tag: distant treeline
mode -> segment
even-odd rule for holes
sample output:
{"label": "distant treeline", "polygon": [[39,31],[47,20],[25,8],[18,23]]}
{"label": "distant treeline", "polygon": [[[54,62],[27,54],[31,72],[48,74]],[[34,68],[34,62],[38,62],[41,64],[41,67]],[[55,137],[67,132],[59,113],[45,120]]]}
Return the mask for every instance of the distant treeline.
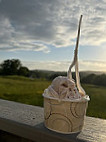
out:
{"label": "distant treeline", "polygon": [[[3,61],[0,65],[0,75],[5,75],[3,76],[10,75],[17,75],[24,76],[32,78],[41,78],[46,79],[52,81],[55,77],[60,76],[67,76],[67,73],[65,72],[56,72],[52,71],[36,70],[30,71],[27,67],[23,66],[22,65],[20,60],[16,59],[14,59],[8,60],[10,59]],[[80,72],[80,75],[81,83],[92,84],[97,85],[106,86],[106,74],[102,74],[98,75],[91,73],[93,74],[87,74],[83,72]],[[72,75],[75,80],[75,74],[73,71]]]}
{"label": "distant treeline", "polygon": [[[81,72],[80,75],[81,83],[90,84],[98,85],[102,86],[106,86],[106,74],[102,74],[98,75],[94,74],[84,75],[85,74]],[[34,70],[36,71],[32,71],[31,70],[30,75],[33,75],[29,77],[36,78],[44,78],[48,80],[53,80],[55,77],[60,76],[67,76],[67,73],[65,72],[58,72],[46,71]],[[76,80],[75,76],[75,72],[73,72],[72,75],[74,80]]]}
{"label": "distant treeline", "polygon": [[83,77],[81,81],[83,82],[81,83],[94,84],[95,85],[106,86],[106,74],[97,75],[95,74],[91,74],[85,77]]}
{"label": "distant treeline", "polygon": [[52,80],[58,76],[61,76],[59,75],[64,76],[68,75],[67,74],[66,72],[59,72],[51,71],[37,70],[33,70],[35,71],[30,71],[30,77],[33,78],[44,78],[48,80]]}
{"label": "distant treeline", "polygon": [[27,67],[23,66],[22,65],[20,60],[18,59],[10,59],[3,61],[0,65],[0,75],[6,76],[7,75],[17,75],[24,76],[28,77],[29,75],[29,69]]}

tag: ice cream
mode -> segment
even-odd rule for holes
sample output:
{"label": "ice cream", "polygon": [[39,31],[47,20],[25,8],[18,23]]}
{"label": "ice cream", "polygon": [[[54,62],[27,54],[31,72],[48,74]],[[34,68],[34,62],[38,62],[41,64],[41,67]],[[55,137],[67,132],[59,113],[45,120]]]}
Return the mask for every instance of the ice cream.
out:
{"label": "ice cream", "polygon": [[[46,89],[45,90],[43,94],[44,100],[44,117],[45,123],[44,121],[45,126],[49,129],[57,132],[69,134],[75,132],[80,132],[82,129],[84,122],[84,117],[86,113],[87,105],[88,105],[89,97],[85,92],[80,83],[80,78],[78,68],[78,47],[80,32],[80,27],[81,23],[82,15],[81,15],[79,23],[77,40],[74,54],[74,58],[71,64],[67,73],[67,76],[59,76],[54,79],[49,87]],[[75,65],[76,83],[72,77],[72,73],[71,70]]]}
{"label": "ice cream", "polygon": [[75,85],[75,81],[73,80],[68,79],[68,77],[60,76],[57,77],[53,80],[51,85],[45,90],[44,94],[48,94],[46,95],[57,98],[61,100],[62,99],[72,99],[70,100],[76,99],[80,99],[81,97],[81,95],[78,91],[76,86]]}

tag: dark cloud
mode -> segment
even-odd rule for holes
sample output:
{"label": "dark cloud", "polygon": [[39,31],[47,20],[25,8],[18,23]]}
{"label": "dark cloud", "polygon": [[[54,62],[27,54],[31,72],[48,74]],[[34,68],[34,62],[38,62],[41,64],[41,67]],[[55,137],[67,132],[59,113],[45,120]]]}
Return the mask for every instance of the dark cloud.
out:
{"label": "dark cloud", "polygon": [[[76,37],[76,33],[78,24],[78,20],[81,13],[82,15],[83,13],[84,17],[82,26],[83,30],[82,36],[83,36],[85,41],[89,36],[89,42],[91,42],[92,41],[91,36],[92,38],[94,34],[95,35],[97,40],[99,34],[104,34],[106,21],[105,10],[105,1],[102,0],[97,3],[97,0],[88,1],[80,0],[68,0],[64,1],[58,0],[2,0],[0,3],[0,47],[2,51],[5,48],[6,51],[7,49],[14,50],[29,49],[38,51],[42,51],[47,52],[47,48],[49,52],[48,46],[51,44],[56,46],[57,47],[67,46],[71,44],[70,40],[71,41],[73,41]],[[37,46],[37,44],[38,40],[42,44]],[[31,45],[36,41],[36,45]],[[100,35],[99,38],[98,43],[100,39],[100,43],[101,42]],[[96,44],[96,41],[92,43],[92,44]],[[45,42],[47,46],[45,47]],[[84,44],[84,41],[81,42]],[[100,27],[99,29],[98,31],[98,27]]]}

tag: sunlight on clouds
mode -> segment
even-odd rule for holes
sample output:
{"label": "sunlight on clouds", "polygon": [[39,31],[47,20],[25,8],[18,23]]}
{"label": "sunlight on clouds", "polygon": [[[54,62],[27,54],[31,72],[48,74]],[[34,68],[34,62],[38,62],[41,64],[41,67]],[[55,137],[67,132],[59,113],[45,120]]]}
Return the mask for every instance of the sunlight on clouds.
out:
{"label": "sunlight on clouds", "polygon": [[30,68],[31,69],[40,69],[47,70],[60,71],[65,71],[67,68],[69,63],[65,62],[61,62],[51,61],[45,62],[41,61],[35,62],[24,62],[26,61],[22,62],[23,64],[24,65]]}
{"label": "sunlight on clouds", "polygon": [[[105,8],[106,2],[102,0],[103,1],[91,0],[93,1],[85,0],[67,0],[63,1],[59,0],[47,1],[40,0],[38,1],[34,0],[30,0],[30,2],[27,0],[26,1],[22,0],[7,0],[3,1],[0,1],[0,14],[0,28],[0,46],[1,50],[12,50],[30,50],[47,52],[51,51],[44,44],[53,45],[56,47],[63,47],[71,45],[73,45],[76,38],[77,27],[78,25],[78,21],[80,14],[83,14],[82,30],[81,37],[82,35],[81,41],[81,45],[88,46],[92,46],[96,45],[97,46],[101,46],[104,41],[105,43],[106,39],[106,6]],[[33,45],[32,40],[34,40],[34,42],[41,41],[42,45],[37,44]],[[24,41],[24,43],[21,43],[22,38]],[[27,40],[29,40],[29,43],[27,43]]]}
{"label": "sunlight on clouds", "polygon": [[[67,61],[59,61],[61,62],[57,61],[53,61],[43,62],[44,61],[40,62],[27,62],[23,61],[22,63],[26,66],[30,68],[31,69],[39,69],[46,70],[61,71],[67,71],[71,62]],[[106,62],[92,61],[79,61],[79,71],[106,71]],[[74,72],[74,67],[73,70]]]}
{"label": "sunlight on clouds", "polygon": [[106,62],[94,61],[80,61],[80,66],[81,70],[86,70],[99,71],[106,71]]}
{"label": "sunlight on clouds", "polygon": [[[0,0],[0,43],[1,59],[16,57],[22,60],[32,60],[32,62],[23,62],[24,65],[31,69],[43,69],[48,70],[67,71],[69,66],[71,62],[67,60],[69,60],[70,53],[72,48],[75,47],[77,34],[78,23],[81,13],[83,16],[81,27],[81,31],[80,44],[81,48],[79,48],[79,55],[81,60],[79,62],[80,66],[80,71],[85,70],[106,71],[106,62],[101,61],[106,61],[106,0],[67,0],[63,1],[59,0],[17,0]],[[59,60],[60,61],[48,61],[51,60]],[[35,55],[32,51],[36,51]],[[22,56],[26,54],[25,58]],[[14,54],[16,50],[17,54]],[[30,50],[32,52],[26,52]],[[48,54],[42,54],[44,53],[50,53]],[[88,61],[90,60],[96,60],[94,61]],[[61,61],[65,59],[66,61]],[[67,48],[60,48],[65,47]],[[8,55],[6,54],[11,53]]]}

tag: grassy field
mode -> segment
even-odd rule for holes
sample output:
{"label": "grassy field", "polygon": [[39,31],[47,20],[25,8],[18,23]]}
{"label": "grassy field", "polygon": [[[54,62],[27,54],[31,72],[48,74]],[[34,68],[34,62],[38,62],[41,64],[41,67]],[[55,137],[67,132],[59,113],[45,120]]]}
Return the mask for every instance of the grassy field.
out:
{"label": "grassy field", "polygon": [[[51,82],[48,81],[43,79],[33,79],[33,80],[28,78],[15,76],[10,76],[6,77],[0,77],[0,98],[3,99],[19,102],[32,105],[43,106],[43,99],[42,94],[45,88],[47,88]],[[106,119],[106,87],[102,87],[98,86],[90,85],[83,84],[83,86],[87,93],[90,97],[91,100],[90,100],[87,112],[87,115],[90,116],[102,118]]]}

